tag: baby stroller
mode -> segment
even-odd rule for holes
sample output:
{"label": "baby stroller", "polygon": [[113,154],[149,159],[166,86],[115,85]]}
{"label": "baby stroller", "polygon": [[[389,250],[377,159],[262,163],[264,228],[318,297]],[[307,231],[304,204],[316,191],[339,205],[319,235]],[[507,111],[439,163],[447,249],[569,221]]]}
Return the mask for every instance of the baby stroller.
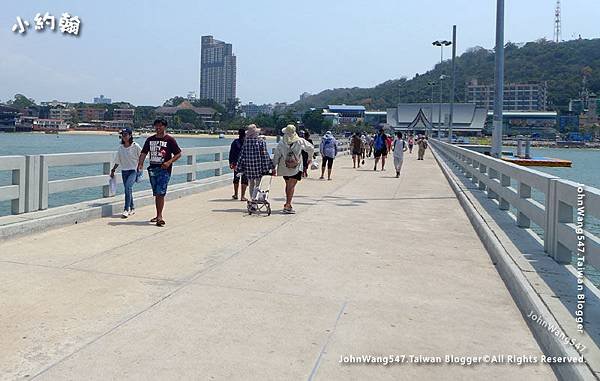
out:
{"label": "baby stroller", "polygon": [[254,189],[254,193],[251,197],[251,200],[247,200],[247,206],[248,214],[250,215],[254,213],[258,215],[267,213],[266,214],[268,217],[271,213],[271,208],[268,197],[273,177],[272,175],[266,175],[262,177],[258,187]]}

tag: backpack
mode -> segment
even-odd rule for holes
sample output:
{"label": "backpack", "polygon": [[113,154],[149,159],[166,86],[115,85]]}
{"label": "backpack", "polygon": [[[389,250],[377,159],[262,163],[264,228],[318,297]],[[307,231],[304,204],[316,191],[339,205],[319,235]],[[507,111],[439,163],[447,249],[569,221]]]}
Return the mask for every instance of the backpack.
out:
{"label": "backpack", "polygon": [[385,139],[386,139],[385,135],[377,135],[374,142],[374,146],[376,150],[381,150],[385,148],[386,147],[386,143]]}
{"label": "backpack", "polygon": [[297,168],[300,162],[299,160],[294,153],[292,149],[291,150],[292,145],[290,145],[290,149],[286,155],[285,161],[285,165],[286,167],[291,169],[293,168]]}

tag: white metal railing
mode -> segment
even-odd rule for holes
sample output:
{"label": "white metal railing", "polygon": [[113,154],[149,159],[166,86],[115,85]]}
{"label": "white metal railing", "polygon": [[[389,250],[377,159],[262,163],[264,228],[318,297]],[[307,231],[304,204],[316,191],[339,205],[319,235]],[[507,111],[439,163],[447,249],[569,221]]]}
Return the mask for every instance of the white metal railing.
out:
{"label": "white metal railing", "polygon": [[[47,209],[49,195],[62,192],[98,187],[102,187],[102,197],[114,197],[108,184],[110,171],[113,165],[116,153],[112,151],[101,152],[64,153],[20,156],[0,156],[0,171],[12,171],[12,181],[10,185],[0,186],[0,201],[11,201],[11,214],[17,214]],[[223,174],[223,168],[228,167],[227,157],[230,146],[216,146],[214,147],[204,147],[182,148],[182,157],[178,163],[183,164],[173,166],[172,175],[187,175],[186,181],[191,182],[197,180],[197,172],[214,170],[214,176],[219,176]],[[53,167],[91,165],[102,164],[101,172],[93,175],[54,180],[49,180],[49,169]],[[212,161],[197,162],[199,155],[214,155]],[[270,150],[274,149],[275,144],[271,143],[267,145]],[[117,182],[122,182],[121,177],[116,175]]]}
{"label": "white metal railing", "polygon": [[4,156],[0,162],[0,170],[5,171],[11,171],[12,178],[11,185],[0,186],[0,201],[11,201],[11,213],[16,214],[22,213],[25,211],[26,189],[26,175],[25,156]]}
{"label": "white metal railing", "polygon": [[[430,140],[431,144],[445,159],[459,170],[482,191],[486,192],[488,198],[496,200],[500,209],[508,211],[511,206],[517,210],[516,222],[520,228],[530,228],[532,222],[539,226],[543,231],[544,250],[559,263],[570,263],[573,255],[578,248],[577,219],[577,209],[583,205],[577,203],[582,197],[585,216],[600,219],[600,190],[550,175],[436,140]],[[600,237],[584,229],[585,243],[585,256],[587,263],[600,270]],[[543,203],[537,201],[532,198],[532,188],[544,195]],[[516,184],[516,188],[511,185],[513,179]],[[580,196],[582,190],[585,196]]]}

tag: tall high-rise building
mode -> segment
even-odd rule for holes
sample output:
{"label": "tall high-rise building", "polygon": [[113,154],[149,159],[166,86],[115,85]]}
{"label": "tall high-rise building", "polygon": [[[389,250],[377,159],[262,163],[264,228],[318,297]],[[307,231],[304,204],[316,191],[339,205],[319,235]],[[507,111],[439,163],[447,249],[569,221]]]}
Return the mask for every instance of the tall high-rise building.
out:
{"label": "tall high-rise building", "polygon": [[215,39],[211,36],[202,36],[201,41],[201,53],[200,84],[200,99],[212,99],[219,103],[224,105],[227,100],[234,100],[236,97],[236,58],[232,52],[232,45]]}

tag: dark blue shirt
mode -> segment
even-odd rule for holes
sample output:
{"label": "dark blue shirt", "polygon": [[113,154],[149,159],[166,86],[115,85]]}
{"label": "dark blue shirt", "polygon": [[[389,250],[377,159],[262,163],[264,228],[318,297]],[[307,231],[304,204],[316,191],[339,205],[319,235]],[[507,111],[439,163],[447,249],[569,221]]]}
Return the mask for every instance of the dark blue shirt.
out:
{"label": "dark blue shirt", "polygon": [[241,150],[243,143],[243,139],[236,139],[232,142],[229,154],[229,164],[237,164],[241,151]]}

